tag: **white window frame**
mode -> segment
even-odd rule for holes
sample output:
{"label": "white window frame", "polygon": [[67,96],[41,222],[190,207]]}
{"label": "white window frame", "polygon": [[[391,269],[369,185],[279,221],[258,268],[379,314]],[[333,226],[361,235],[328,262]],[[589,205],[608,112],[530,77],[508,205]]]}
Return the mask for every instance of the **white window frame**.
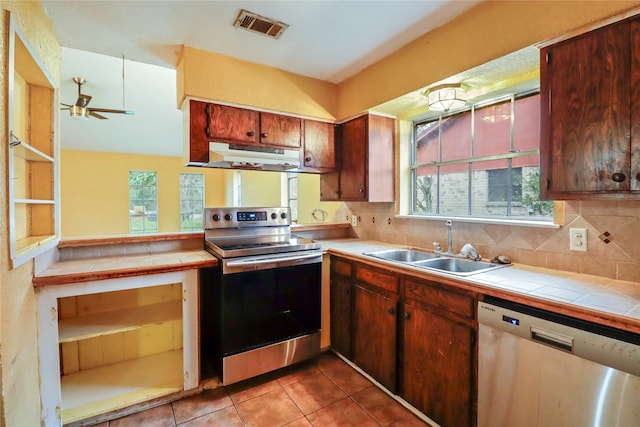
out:
{"label": "white window frame", "polygon": [[[156,171],[130,170],[128,176],[129,216],[129,233],[134,234],[141,234],[154,233],[158,232],[158,174]],[[146,188],[153,188],[153,197],[148,196],[137,198],[133,200],[131,198],[133,188],[131,184],[132,175],[138,173],[149,173],[155,175],[155,184],[152,186],[136,186],[143,190]],[[142,226],[140,230],[132,226],[137,222],[141,222]],[[154,227],[150,226],[154,219]],[[154,205],[155,209],[149,208]]]}
{"label": "white window frame", "polygon": [[[407,151],[407,155],[401,155],[400,162],[401,168],[406,167],[406,173],[401,173],[400,179],[402,184],[400,197],[407,202],[400,202],[401,213],[397,217],[403,218],[441,220],[447,218],[454,218],[460,222],[513,224],[529,226],[558,228],[554,221],[553,214],[548,217],[535,217],[524,219],[522,217],[492,216],[453,215],[434,213],[415,212],[416,182],[416,170],[426,165],[415,164],[415,130],[416,124],[430,121],[426,119],[406,122],[408,127],[400,126],[400,136],[401,140],[405,137],[406,144],[401,144]],[[534,90],[494,99],[447,114],[442,114],[433,120],[437,120],[457,114],[474,110],[511,99],[517,99],[536,94],[539,90]],[[539,154],[539,150],[517,153],[510,153],[503,156],[491,156],[491,159],[501,158],[512,158]],[[468,158],[464,160],[478,161],[483,159]],[[510,137],[513,144],[513,131]]]}
{"label": "white window frame", "polygon": [[[205,192],[205,183],[204,174],[200,173],[180,172],[180,229],[182,231],[195,231],[204,229],[204,214]],[[198,176],[202,182],[198,192],[193,185],[184,185],[182,180],[188,176]],[[199,193],[200,197],[194,197],[194,192]],[[184,199],[185,190],[189,197]],[[188,208],[184,209],[187,204]],[[198,220],[200,221],[199,227]]]}

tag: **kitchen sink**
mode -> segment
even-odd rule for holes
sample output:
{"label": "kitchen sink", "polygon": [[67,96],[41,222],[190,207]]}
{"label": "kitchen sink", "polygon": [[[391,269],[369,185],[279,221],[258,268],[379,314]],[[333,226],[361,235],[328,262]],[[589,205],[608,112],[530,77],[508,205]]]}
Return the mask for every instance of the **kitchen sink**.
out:
{"label": "kitchen sink", "polygon": [[392,249],[363,253],[366,255],[393,262],[397,262],[435,271],[439,271],[453,274],[463,276],[489,271],[509,265],[510,264],[496,264],[484,261],[475,261],[467,259],[453,257],[415,249]]}
{"label": "kitchen sink", "polygon": [[509,264],[496,264],[484,261],[475,261],[466,259],[444,257],[425,261],[415,262],[411,265],[460,275],[468,275],[492,270],[503,267]]}
{"label": "kitchen sink", "polygon": [[413,263],[428,260],[439,258],[439,255],[429,252],[412,249],[394,249],[390,250],[387,250],[363,253],[366,255],[371,256],[389,261],[394,261],[406,263]]}

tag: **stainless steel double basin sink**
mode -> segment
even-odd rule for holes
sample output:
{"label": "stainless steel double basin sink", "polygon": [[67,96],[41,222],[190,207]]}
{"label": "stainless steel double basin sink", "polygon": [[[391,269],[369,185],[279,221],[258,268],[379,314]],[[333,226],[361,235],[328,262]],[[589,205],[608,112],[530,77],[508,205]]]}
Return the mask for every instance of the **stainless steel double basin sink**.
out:
{"label": "stainless steel double basin sink", "polygon": [[393,249],[363,253],[366,255],[385,260],[422,268],[434,271],[438,271],[462,276],[466,276],[482,272],[486,272],[509,265],[510,264],[496,264],[484,261],[475,261],[467,259],[448,256],[431,252],[423,251],[416,249]]}

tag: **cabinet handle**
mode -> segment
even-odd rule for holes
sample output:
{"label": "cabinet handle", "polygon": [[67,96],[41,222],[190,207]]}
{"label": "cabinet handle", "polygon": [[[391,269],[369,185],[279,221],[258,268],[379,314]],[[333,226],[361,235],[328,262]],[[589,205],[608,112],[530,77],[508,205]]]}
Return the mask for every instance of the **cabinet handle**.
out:
{"label": "cabinet handle", "polygon": [[396,311],[395,308],[389,308],[388,311],[389,314],[394,315],[395,315]]}
{"label": "cabinet handle", "polygon": [[404,317],[405,320],[409,320],[411,317],[410,313],[406,312],[405,312],[403,317]]}
{"label": "cabinet handle", "polygon": [[248,131],[247,134],[248,137],[253,137],[255,134],[255,132],[253,131]]}
{"label": "cabinet handle", "polygon": [[362,194],[364,193],[364,188],[359,188],[358,192]]}
{"label": "cabinet handle", "polygon": [[305,157],[305,162],[309,162],[313,159],[311,157]]}
{"label": "cabinet handle", "polygon": [[265,133],[261,133],[261,137],[263,138],[267,138],[268,137],[268,133],[264,132]]}
{"label": "cabinet handle", "polygon": [[611,177],[612,181],[619,183],[623,182],[627,179],[626,178],[625,174],[621,173],[613,173]]}

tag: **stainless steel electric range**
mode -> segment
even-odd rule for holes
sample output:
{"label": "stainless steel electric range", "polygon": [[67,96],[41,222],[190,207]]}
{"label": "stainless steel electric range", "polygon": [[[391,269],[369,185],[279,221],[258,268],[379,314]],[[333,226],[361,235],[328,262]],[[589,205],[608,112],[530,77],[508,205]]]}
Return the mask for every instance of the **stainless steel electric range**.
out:
{"label": "stainless steel electric range", "polygon": [[201,356],[204,366],[208,363],[214,366],[224,385],[233,383],[277,369],[315,356],[320,353],[321,274],[322,252],[320,243],[291,234],[290,208],[205,208],[205,248],[219,259],[219,268],[201,276],[200,301],[201,333]]}

